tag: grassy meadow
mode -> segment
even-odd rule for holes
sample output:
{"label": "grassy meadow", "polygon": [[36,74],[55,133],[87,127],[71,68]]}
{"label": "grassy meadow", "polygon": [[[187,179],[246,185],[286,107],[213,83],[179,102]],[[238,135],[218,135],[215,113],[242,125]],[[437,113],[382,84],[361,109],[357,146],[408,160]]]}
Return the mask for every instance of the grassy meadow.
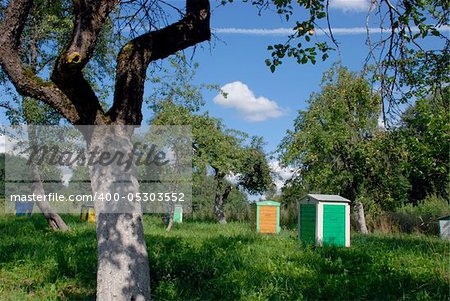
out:
{"label": "grassy meadow", "polygon": [[[436,237],[417,235],[352,235],[352,248],[316,247],[303,245],[298,241],[295,229],[283,229],[279,236],[258,235],[253,232],[248,223],[230,223],[224,226],[213,223],[188,221],[181,225],[176,225],[170,232],[166,232],[159,218],[145,215],[144,223],[151,267],[152,294],[155,300],[449,300],[449,244]],[[94,225],[82,223],[74,216],[63,216],[72,229],[67,233],[53,232],[47,229],[46,221],[39,215],[34,215],[30,218],[17,218],[11,215],[0,216],[0,300],[95,300],[96,272],[96,246]]]}

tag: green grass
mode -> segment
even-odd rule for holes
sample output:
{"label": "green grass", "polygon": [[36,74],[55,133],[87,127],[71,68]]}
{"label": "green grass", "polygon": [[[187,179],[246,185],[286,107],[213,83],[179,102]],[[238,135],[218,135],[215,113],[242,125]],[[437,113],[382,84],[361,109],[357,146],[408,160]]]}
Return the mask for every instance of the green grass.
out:
{"label": "green grass", "polygon": [[[449,262],[448,243],[437,238],[413,235],[394,236],[372,235],[366,236],[352,235],[352,248],[317,248],[300,244],[294,230],[283,230],[279,236],[255,235],[247,223],[231,223],[224,226],[210,223],[190,222],[175,226],[169,233],[164,230],[159,219],[146,216],[144,220],[151,267],[152,291],[155,300],[449,300]],[[77,217],[64,216],[72,229],[69,233],[55,233],[48,230],[45,220],[39,214],[29,218],[16,218],[12,216],[0,216],[0,300],[95,300],[96,256],[95,231],[94,226],[80,223]]]}

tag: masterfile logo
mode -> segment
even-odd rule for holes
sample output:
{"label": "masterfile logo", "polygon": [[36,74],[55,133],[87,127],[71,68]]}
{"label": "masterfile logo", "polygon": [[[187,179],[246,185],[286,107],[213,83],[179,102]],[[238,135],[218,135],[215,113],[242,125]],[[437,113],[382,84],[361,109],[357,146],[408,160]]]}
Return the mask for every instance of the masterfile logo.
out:
{"label": "masterfile logo", "polygon": [[14,212],[17,202],[49,202],[58,213],[79,213],[81,205],[94,205],[96,209],[106,213],[120,213],[135,212],[137,207],[144,212],[165,212],[175,204],[184,205],[184,211],[189,213],[191,200],[192,147],[191,130],[189,126],[155,126],[149,127],[123,126],[27,126],[5,127],[5,186],[6,212]]}

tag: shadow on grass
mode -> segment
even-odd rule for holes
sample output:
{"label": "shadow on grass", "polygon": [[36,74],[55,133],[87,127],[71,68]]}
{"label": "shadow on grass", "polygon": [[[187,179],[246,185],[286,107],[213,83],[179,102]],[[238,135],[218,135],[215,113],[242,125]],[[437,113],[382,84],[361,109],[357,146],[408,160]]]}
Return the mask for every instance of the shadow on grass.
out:
{"label": "shadow on grass", "polygon": [[388,235],[376,234],[374,235],[358,235],[357,238],[360,244],[364,244],[366,246],[371,246],[375,248],[383,248],[389,250],[399,250],[417,253],[418,252],[431,255],[435,253],[442,253],[440,254],[448,253],[449,247],[449,243],[445,241],[436,240],[437,236],[413,235]]}
{"label": "shadow on grass", "polygon": [[[250,236],[225,237],[221,236],[203,241],[199,246],[177,237],[167,237],[149,234],[146,238],[149,250],[152,275],[152,291],[156,300],[315,300],[448,300],[448,281],[429,270],[432,266],[419,270],[410,268],[395,260],[396,254],[389,254],[394,260],[385,260],[393,242],[388,239],[385,243],[382,238],[378,247],[374,249],[364,247],[364,243],[354,248],[345,249],[332,247],[318,248],[299,245],[293,248],[280,242],[272,255],[264,251],[266,241]],[[401,244],[407,244],[411,241],[407,239]],[[424,256],[419,250],[418,256]]]}
{"label": "shadow on grass", "polygon": [[[67,216],[62,218],[74,228],[67,233],[50,231],[46,221],[40,214],[35,214],[29,218],[25,217],[21,218],[10,217],[0,218],[0,233],[2,233],[0,243],[0,274],[15,268],[14,277],[18,281],[8,284],[33,295],[33,291],[44,287],[49,284],[57,283],[61,291],[54,293],[64,295],[64,300],[95,300],[96,252],[95,229],[80,223],[77,217]],[[36,277],[32,278],[34,273]]]}
{"label": "shadow on grass", "polygon": [[[189,223],[177,226],[169,233],[153,221],[147,225],[151,231],[146,236],[151,268],[152,293],[155,300],[447,300],[449,296],[448,272],[445,268],[448,258],[448,244],[439,240],[412,236],[396,237],[374,236],[354,236],[351,248],[316,247],[301,245],[295,236],[265,236],[257,235],[248,230],[248,224],[232,224],[221,227],[204,223]],[[0,283],[3,280],[1,273],[14,269],[16,282],[1,283],[9,291],[18,289],[26,292],[43,291],[56,282],[58,291],[54,294],[65,300],[95,300],[96,264],[96,246],[94,226],[80,223],[77,217],[63,217],[73,227],[69,233],[53,232],[47,229],[46,221],[40,216],[34,216],[28,219],[0,218]],[[52,295],[48,300],[55,300]]]}

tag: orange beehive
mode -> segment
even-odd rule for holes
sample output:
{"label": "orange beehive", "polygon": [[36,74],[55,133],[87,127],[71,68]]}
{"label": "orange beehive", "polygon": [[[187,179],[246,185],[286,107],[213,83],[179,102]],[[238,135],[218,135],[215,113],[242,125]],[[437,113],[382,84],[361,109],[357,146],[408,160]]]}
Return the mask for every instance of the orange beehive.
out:
{"label": "orange beehive", "polygon": [[255,203],[254,213],[254,217],[253,221],[256,232],[263,233],[269,233],[274,234],[279,233],[280,229],[280,203],[273,201],[263,201]]}

